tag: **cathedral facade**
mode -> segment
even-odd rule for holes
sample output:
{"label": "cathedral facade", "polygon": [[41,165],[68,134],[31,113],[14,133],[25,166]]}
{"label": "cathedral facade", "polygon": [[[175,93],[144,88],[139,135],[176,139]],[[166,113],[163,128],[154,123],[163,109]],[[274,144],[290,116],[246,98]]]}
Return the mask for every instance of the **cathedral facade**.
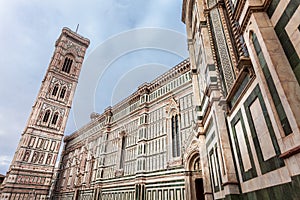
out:
{"label": "cathedral facade", "polygon": [[[264,199],[298,199],[300,195],[300,99],[300,0],[183,0],[182,9],[182,21],[186,26],[189,57],[151,82],[140,85],[134,93],[114,106],[106,108],[103,113],[92,113],[90,122],[64,139],[64,146],[58,168],[55,172],[53,170],[59,144],[62,138],[67,115],[61,114],[60,110],[68,112],[75,86],[70,89],[69,101],[60,101],[58,96],[53,99],[51,94],[61,95],[61,89],[50,83],[53,77],[75,84],[77,79],[67,79],[71,72],[68,63],[75,59],[80,69],[85,50],[88,46],[89,41],[65,29],[69,35],[64,41],[72,40],[73,45],[79,46],[79,53],[72,53],[70,58],[64,42],[62,49],[56,49],[60,54],[51,63],[36,104],[13,161],[2,187],[1,199],[39,199],[132,200],[163,200]],[[54,140],[57,146],[51,147]],[[48,161],[49,154],[54,156]],[[33,178],[27,178],[31,173]]]}
{"label": "cathedral facade", "polygon": [[186,188],[190,183],[202,185],[201,170],[198,148],[193,127],[195,121],[194,117],[193,94],[189,60],[185,60],[150,83],[142,85],[131,95],[113,107],[108,107],[102,114],[92,113],[90,123],[64,139],[65,144],[58,171],[52,199],[163,199],[185,199],[186,191],[195,192],[193,188]]}

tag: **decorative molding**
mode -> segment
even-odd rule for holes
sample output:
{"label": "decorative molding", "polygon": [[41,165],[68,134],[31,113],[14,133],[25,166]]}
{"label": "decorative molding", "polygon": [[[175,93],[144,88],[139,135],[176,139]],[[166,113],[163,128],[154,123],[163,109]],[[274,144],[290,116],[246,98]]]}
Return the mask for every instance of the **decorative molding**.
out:
{"label": "decorative molding", "polygon": [[173,113],[175,114],[179,114],[179,109],[180,111],[179,104],[175,99],[173,96],[166,104],[165,109],[165,111],[169,118],[171,117]]}

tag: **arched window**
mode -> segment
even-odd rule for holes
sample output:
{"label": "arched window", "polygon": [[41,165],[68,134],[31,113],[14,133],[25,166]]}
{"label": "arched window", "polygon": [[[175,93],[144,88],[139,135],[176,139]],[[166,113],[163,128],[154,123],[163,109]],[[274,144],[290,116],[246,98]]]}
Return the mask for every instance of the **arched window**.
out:
{"label": "arched window", "polygon": [[62,69],[63,72],[69,73],[72,65],[73,60],[67,57],[66,56]]}
{"label": "arched window", "polygon": [[59,88],[58,85],[55,85],[52,91],[52,95],[55,96],[56,96]]}
{"label": "arched window", "polygon": [[125,151],[126,145],[126,137],[124,136],[123,135],[122,140],[121,152],[120,159],[120,169],[123,169],[125,160],[125,153],[126,149]]}
{"label": "arched window", "polygon": [[65,96],[66,90],[66,87],[63,87],[60,93],[60,96],[59,96],[62,100]]}
{"label": "arched window", "polygon": [[47,123],[49,119],[51,111],[50,113],[50,110],[47,110],[44,115],[43,119],[43,123]]}
{"label": "arched window", "polygon": [[51,123],[52,125],[56,125],[58,118],[59,114],[57,113],[56,112],[53,116]]}
{"label": "arched window", "polygon": [[172,126],[172,153],[173,157],[179,157],[180,155],[180,142],[179,131],[178,120],[178,116],[177,113],[174,117],[173,115],[171,120]]}

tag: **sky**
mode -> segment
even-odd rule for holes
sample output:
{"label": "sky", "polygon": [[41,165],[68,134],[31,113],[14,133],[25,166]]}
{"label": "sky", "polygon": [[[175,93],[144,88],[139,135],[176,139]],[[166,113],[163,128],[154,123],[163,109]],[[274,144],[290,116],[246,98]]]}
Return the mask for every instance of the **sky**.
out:
{"label": "sky", "polygon": [[0,0],[0,100],[0,174],[5,174],[16,150],[19,141],[26,124],[36,97],[54,50],[54,45],[63,27],[68,27],[74,31],[79,23],[78,33],[92,41],[87,51],[66,130],[64,135],[69,135],[83,125],[89,122],[89,114],[93,112],[102,113],[105,108],[115,104],[135,91],[140,84],[148,82],[177,64],[188,56],[185,34],[185,26],[181,21],[181,10],[182,0],[96,0],[75,1],[65,0],[45,0],[41,1],[35,0],[18,0],[10,1]]}

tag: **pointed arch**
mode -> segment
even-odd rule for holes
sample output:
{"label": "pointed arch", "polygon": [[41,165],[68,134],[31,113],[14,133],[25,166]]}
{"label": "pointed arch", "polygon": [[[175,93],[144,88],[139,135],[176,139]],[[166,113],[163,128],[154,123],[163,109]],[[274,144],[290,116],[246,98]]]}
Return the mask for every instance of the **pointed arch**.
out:
{"label": "pointed arch", "polygon": [[62,71],[68,73],[70,73],[75,56],[74,58],[73,54],[69,53],[65,56],[65,57],[62,67]]}
{"label": "pointed arch", "polygon": [[181,155],[181,145],[180,126],[180,113],[179,104],[175,99],[173,96],[168,102],[166,107],[167,119],[167,124],[168,130],[170,137],[169,141],[171,145],[169,150],[170,152],[170,157],[168,157],[172,160],[175,158],[179,158]]}
{"label": "pointed arch", "polygon": [[48,108],[48,110],[46,110],[44,115],[43,118],[42,122],[45,123],[47,123],[48,122],[50,117],[51,112]]}
{"label": "pointed arch", "polygon": [[65,85],[64,88],[63,86],[60,92],[59,98],[62,99],[64,99],[66,94],[67,89]]}
{"label": "pointed arch", "polygon": [[200,156],[199,151],[195,150],[193,150],[188,157],[186,163],[186,167],[185,165],[186,170],[191,171],[200,171],[201,169]]}
{"label": "pointed arch", "polygon": [[126,133],[127,132],[123,131],[120,133],[121,141],[121,145],[120,160],[120,167],[118,168],[122,169],[124,168],[125,160],[126,150],[126,146],[127,146],[126,142],[127,136],[126,138]]}
{"label": "pointed arch", "polygon": [[58,112],[55,112],[53,116],[51,121],[51,125],[56,125],[58,120],[59,114]]}
{"label": "pointed arch", "polygon": [[59,85],[57,84],[55,84],[52,91],[51,95],[54,96],[56,96],[58,92],[59,88]]}
{"label": "pointed arch", "polygon": [[181,153],[180,154],[181,145],[179,132],[179,125],[178,114],[176,114],[171,117],[171,128],[172,144],[172,156],[175,157],[179,157]]}

